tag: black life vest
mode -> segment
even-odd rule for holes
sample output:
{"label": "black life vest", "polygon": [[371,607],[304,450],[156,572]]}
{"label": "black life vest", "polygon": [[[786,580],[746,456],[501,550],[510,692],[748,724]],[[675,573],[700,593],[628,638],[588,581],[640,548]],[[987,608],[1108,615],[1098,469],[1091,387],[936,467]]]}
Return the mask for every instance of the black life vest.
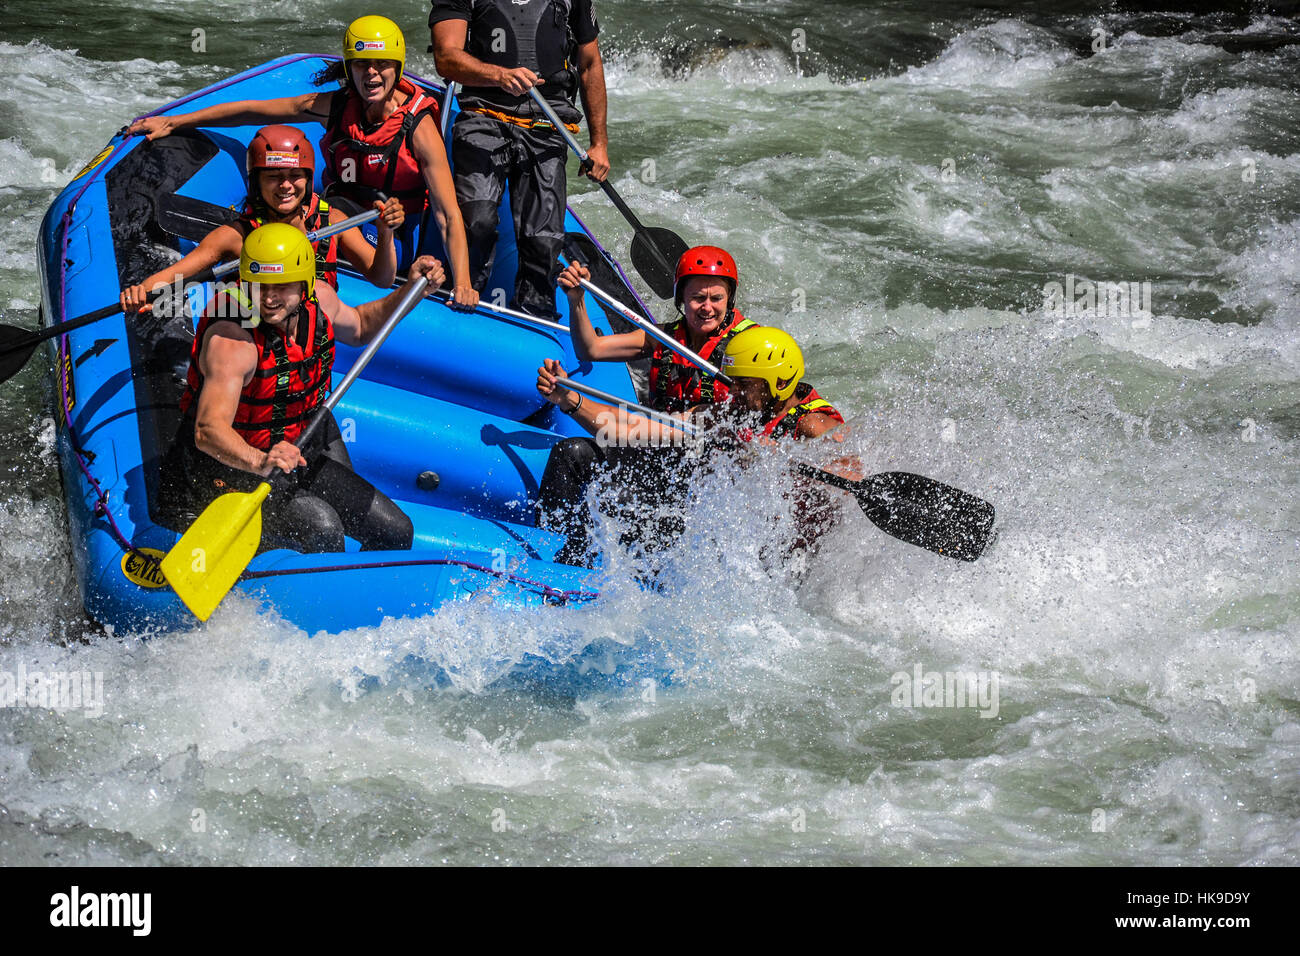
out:
{"label": "black life vest", "polygon": [[[577,87],[577,75],[573,60],[577,45],[570,23],[573,6],[572,0],[534,0],[522,3],[499,0],[473,0],[465,50],[482,62],[510,69],[526,67],[547,81],[539,89],[564,123],[576,122],[582,117],[572,103]],[[529,95],[517,96],[496,87],[465,86],[458,97],[462,108],[471,110],[485,106],[527,117],[546,119]],[[557,81],[557,74],[569,76]]]}

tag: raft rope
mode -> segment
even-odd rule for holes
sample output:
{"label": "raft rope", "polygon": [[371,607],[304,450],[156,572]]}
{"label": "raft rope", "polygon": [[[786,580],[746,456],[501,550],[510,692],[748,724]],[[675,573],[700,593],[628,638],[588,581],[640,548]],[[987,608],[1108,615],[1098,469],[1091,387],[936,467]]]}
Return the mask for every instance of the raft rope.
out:
{"label": "raft rope", "polygon": [[542,595],[548,602],[562,605],[572,601],[588,601],[599,597],[599,592],[591,591],[558,589],[507,571],[498,571],[490,567],[459,559],[410,559],[393,561],[300,568],[269,569],[245,572],[241,579],[245,580],[298,574],[420,566],[454,566],[476,571],[531,588]]}

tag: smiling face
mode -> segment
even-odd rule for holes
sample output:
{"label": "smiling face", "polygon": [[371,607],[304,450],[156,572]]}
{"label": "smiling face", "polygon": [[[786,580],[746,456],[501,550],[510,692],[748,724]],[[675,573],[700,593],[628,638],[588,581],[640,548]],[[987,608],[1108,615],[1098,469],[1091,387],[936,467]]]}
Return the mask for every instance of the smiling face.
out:
{"label": "smiling face", "polygon": [[308,169],[262,169],[257,171],[260,183],[260,191],[262,199],[273,213],[282,217],[286,217],[296,212],[306,200],[311,183],[311,178]]}
{"label": "smiling face", "polygon": [[706,339],[717,333],[724,325],[728,311],[729,285],[725,280],[709,276],[687,278],[683,288],[683,310],[688,328],[695,336]]}
{"label": "smiling face", "polygon": [[254,301],[258,303],[258,314],[261,322],[283,331],[287,320],[296,313],[305,294],[305,282],[296,281],[285,283],[273,283],[261,282],[252,284]]}
{"label": "smiling face", "polygon": [[354,88],[368,106],[375,106],[383,103],[397,83],[399,65],[397,60],[375,59],[356,59],[349,62],[350,77]]}

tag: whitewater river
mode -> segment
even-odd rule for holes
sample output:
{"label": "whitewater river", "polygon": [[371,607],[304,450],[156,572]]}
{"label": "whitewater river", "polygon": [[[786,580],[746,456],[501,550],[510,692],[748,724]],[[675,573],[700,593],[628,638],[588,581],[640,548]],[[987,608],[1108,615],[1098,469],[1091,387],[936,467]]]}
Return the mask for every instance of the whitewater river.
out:
{"label": "whitewater river", "polygon": [[[0,709],[0,863],[830,862],[835,863],[1300,863],[1300,503],[1300,52],[1294,23],[1271,17],[1043,13],[1051,4],[1003,2],[957,18],[944,3],[600,0],[616,184],[643,219],[731,249],[741,265],[741,306],[753,319],[786,327],[806,346],[811,379],[855,424],[854,446],[873,470],[906,469],[939,478],[996,502],[1001,535],[977,564],[951,562],[883,536],[853,507],[797,585],[761,571],[757,549],[782,534],[762,471],[744,488],[720,486],[691,518],[701,533],[679,557],[699,583],[686,593],[645,594],[613,577],[598,608],[521,613],[480,605],[317,640],[235,599],[206,626],[163,634],[101,633],[83,619],[73,576],[42,354],[0,389],[0,668],[101,674],[103,712]],[[10,2],[0,47],[0,323],[36,325],[35,236],[42,214],[65,183],[131,117],[280,53],[336,50],[346,21],[366,10],[340,0],[95,2]],[[566,697],[485,686],[526,651],[560,655],[595,638],[662,643],[673,682]],[[975,707],[906,706],[916,671],[981,675]],[[625,258],[629,232],[600,191],[574,187],[576,211]],[[407,30],[411,71],[434,77],[419,2],[390,0],[383,9]],[[431,690],[412,657],[449,667],[454,686]],[[1121,283],[1089,302],[1086,283]]]}

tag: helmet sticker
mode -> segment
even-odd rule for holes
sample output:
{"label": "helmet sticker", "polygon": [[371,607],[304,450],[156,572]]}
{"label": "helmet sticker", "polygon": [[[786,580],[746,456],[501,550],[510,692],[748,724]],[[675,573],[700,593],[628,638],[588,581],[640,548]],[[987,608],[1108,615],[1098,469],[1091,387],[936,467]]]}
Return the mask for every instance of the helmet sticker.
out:
{"label": "helmet sticker", "polygon": [[381,51],[386,50],[386,46],[385,41],[380,40],[376,41],[359,41],[355,44],[355,48],[358,52],[363,51]]}
{"label": "helmet sticker", "polygon": [[298,167],[299,161],[297,152],[287,151],[276,151],[268,150],[266,153],[266,161],[265,166],[269,168],[278,167]]}
{"label": "helmet sticker", "polygon": [[283,274],[285,266],[281,263],[262,263],[255,261],[249,262],[249,272],[256,274]]}

